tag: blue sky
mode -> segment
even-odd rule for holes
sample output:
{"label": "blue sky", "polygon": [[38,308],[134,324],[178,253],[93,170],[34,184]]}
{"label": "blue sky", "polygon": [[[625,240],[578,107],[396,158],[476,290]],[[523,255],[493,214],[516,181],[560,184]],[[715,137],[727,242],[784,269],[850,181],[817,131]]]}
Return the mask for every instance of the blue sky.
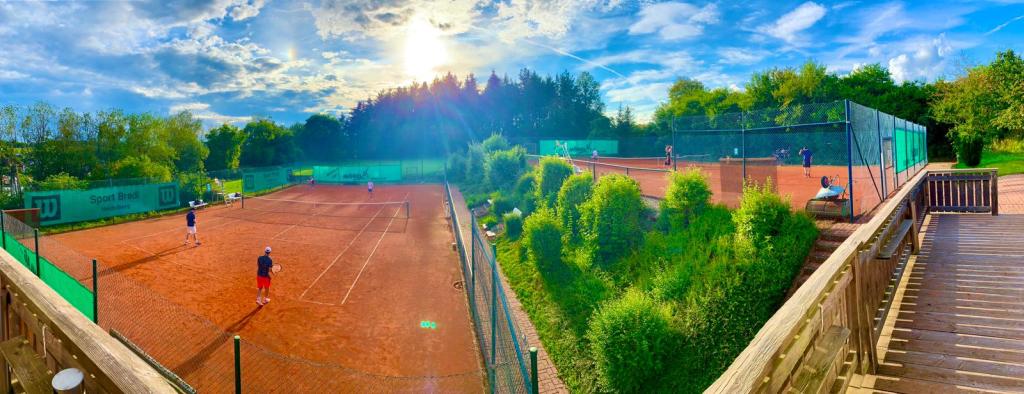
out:
{"label": "blue sky", "polygon": [[694,78],[712,87],[742,88],[752,72],[771,67],[795,66],[813,58],[841,75],[865,64],[880,63],[889,68],[898,81],[955,77],[966,65],[988,62],[1002,49],[1024,50],[1024,0],[978,1],[715,1],[665,2],[614,0],[485,1],[469,0],[276,1],[272,0],[171,0],[167,1],[0,2],[0,104],[28,104],[42,100],[84,112],[115,108],[164,114],[186,109],[210,124],[245,121],[255,114],[286,123],[301,121],[314,112],[342,113],[381,89],[403,85],[442,72],[475,73],[482,84],[491,70],[513,76],[524,66],[545,73],[589,71],[602,83],[602,93],[610,113],[622,105],[633,106],[644,119],[666,98],[669,85],[678,77]]}

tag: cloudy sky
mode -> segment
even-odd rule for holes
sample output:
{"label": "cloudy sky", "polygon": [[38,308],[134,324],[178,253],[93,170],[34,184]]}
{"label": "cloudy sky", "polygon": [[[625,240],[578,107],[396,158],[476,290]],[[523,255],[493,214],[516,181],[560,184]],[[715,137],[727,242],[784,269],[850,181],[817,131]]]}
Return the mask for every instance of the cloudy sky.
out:
{"label": "cloudy sky", "polygon": [[341,113],[380,90],[430,78],[438,72],[475,73],[481,82],[493,71],[514,76],[523,66],[545,73],[590,71],[600,82],[609,111],[628,104],[647,117],[666,96],[671,81],[683,76],[697,79],[710,86],[741,89],[752,71],[796,65],[813,58],[840,74],[864,64],[880,63],[888,67],[897,80],[930,80],[954,74],[966,65],[987,62],[1001,49],[1024,50],[1024,0],[976,1],[923,0],[919,1],[714,1],[669,2],[612,0],[485,1],[481,0],[391,0],[345,1],[207,0],[44,2],[0,1],[0,103],[29,104],[41,100],[82,111],[96,111],[113,107],[164,114],[188,108],[208,124],[243,121],[256,114],[290,124],[317,112]]}

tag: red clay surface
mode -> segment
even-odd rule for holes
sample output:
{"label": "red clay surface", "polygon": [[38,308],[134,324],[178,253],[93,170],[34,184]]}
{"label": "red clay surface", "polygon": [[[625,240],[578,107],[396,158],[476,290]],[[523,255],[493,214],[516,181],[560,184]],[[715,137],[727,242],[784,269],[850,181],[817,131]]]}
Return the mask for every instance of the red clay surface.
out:
{"label": "red clay surface", "polygon": [[[453,238],[443,208],[443,186],[434,185],[379,186],[372,201],[411,201],[411,217],[407,220],[402,206],[318,208],[317,212],[345,217],[268,213],[236,205],[199,210],[197,222],[201,246],[183,246],[184,214],[57,235],[48,238],[103,262],[99,275],[100,325],[118,330],[202,392],[230,392],[233,388],[233,351],[230,337],[236,333],[242,337],[243,386],[247,392],[479,392],[485,388],[465,294],[462,289],[458,255],[450,246]],[[363,187],[317,185],[293,187],[264,197],[270,198],[327,202],[370,202]],[[265,246],[273,247],[272,258],[285,268],[273,279],[271,303],[261,308],[256,306],[256,260]],[[68,271],[82,280],[81,267],[68,267]],[[421,328],[423,321],[436,323],[436,328]]]}
{"label": "red clay surface", "polygon": [[[759,183],[771,178],[781,196],[789,197],[792,208],[799,210],[804,209],[806,203],[819,192],[821,176],[838,177],[840,183],[846,184],[849,177],[847,166],[812,166],[809,177],[805,176],[801,166],[768,164],[751,158],[747,166],[747,177]],[[638,182],[644,195],[662,198],[668,185],[667,172],[674,167],[663,164],[663,158],[600,158],[593,166],[589,160],[574,160],[577,166],[586,171],[594,170],[600,176],[611,173],[626,174],[629,166],[628,175]],[[699,167],[708,177],[714,201],[732,207],[738,206],[742,192],[742,162],[738,160],[734,163],[714,162],[678,162],[679,171],[689,167]],[[881,202],[881,175],[878,167],[854,166],[853,174],[854,213],[858,215],[869,212]],[[890,175],[889,192],[893,192],[892,179]],[[664,170],[660,171],[645,171],[641,169]],[[901,177],[907,177],[906,171]]]}

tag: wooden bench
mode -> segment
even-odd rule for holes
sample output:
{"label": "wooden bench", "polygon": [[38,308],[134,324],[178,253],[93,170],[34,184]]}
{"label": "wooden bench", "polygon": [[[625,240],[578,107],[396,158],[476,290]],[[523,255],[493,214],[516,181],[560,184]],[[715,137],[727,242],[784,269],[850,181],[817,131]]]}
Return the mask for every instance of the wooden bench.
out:
{"label": "wooden bench", "polygon": [[192,208],[199,208],[204,207],[208,205],[209,204],[201,200],[197,200],[199,201],[189,201],[189,206]]}
{"label": "wooden bench", "polygon": [[902,242],[904,238],[912,228],[913,224],[912,220],[903,220],[887,244],[884,245],[879,251],[877,258],[878,259],[886,260],[892,258],[894,254],[898,251],[903,242]]}
{"label": "wooden bench", "polygon": [[13,376],[4,376],[12,387],[19,387],[20,391],[16,390],[13,392],[22,392],[32,394],[51,394],[53,390],[50,384],[53,374],[46,366],[43,360],[23,337],[17,336],[0,344],[0,353]]}

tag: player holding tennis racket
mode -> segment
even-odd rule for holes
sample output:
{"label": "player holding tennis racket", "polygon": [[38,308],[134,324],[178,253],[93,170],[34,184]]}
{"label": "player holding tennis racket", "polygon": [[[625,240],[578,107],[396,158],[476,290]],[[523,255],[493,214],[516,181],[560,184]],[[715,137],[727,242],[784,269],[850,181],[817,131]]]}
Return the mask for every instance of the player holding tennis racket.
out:
{"label": "player holding tennis racket", "polygon": [[[280,272],[281,266],[275,265],[270,257],[271,247],[267,246],[264,251],[264,255],[259,257],[257,261],[258,268],[257,271],[257,286],[258,286],[256,302],[258,305],[262,306],[270,302],[270,297],[271,275]],[[264,295],[263,289],[266,290]]]}

